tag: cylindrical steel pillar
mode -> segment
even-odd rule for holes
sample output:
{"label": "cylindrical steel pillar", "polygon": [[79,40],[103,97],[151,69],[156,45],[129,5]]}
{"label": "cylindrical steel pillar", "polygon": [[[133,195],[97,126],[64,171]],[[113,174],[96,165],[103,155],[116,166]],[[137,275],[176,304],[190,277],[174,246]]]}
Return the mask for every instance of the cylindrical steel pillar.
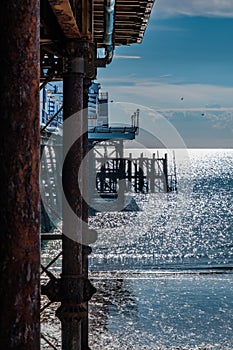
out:
{"label": "cylindrical steel pillar", "polygon": [[68,154],[64,154],[63,173],[62,184],[63,182],[63,191],[71,209],[79,219],[78,224],[71,222],[72,217],[68,211],[63,209],[63,256],[61,282],[61,305],[57,312],[62,324],[62,350],[82,350],[82,320],[87,317],[87,310],[83,307],[84,279],[83,271],[82,240],[82,218],[85,211],[85,204],[79,187],[78,180],[81,175],[79,169],[82,162],[84,153],[82,132],[83,126],[83,94],[84,60],[82,53],[82,43],[76,42],[69,47],[71,55],[68,61],[68,72],[64,74],[63,87],[64,120],[63,135],[63,144],[64,150],[69,142],[71,129],[67,125],[67,121],[71,116],[73,131],[77,130],[77,139],[70,149]]}
{"label": "cylindrical steel pillar", "polygon": [[24,1],[4,0],[0,4],[0,21],[1,25],[0,48],[0,118],[1,122],[0,135],[0,162],[1,166],[0,179],[0,313],[0,348],[10,350],[36,350],[40,348],[39,308],[40,304],[40,253],[39,174],[40,144],[39,119],[39,0]]}

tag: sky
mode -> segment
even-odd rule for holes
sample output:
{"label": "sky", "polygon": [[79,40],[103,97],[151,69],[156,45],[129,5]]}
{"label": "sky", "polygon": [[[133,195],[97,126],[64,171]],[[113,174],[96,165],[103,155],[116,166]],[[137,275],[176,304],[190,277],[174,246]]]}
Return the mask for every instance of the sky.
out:
{"label": "sky", "polygon": [[110,100],[117,104],[129,104],[139,106],[140,112],[140,125],[150,129],[149,122],[143,119],[143,111],[147,109],[154,111],[154,119],[158,115],[172,125],[180,135],[187,147],[200,148],[233,148],[233,142],[233,0],[157,0],[154,5],[145,35],[141,44],[116,48],[114,58],[111,64],[105,68],[99,69],[97,80],[102,84],[102,90],[109,92]]}

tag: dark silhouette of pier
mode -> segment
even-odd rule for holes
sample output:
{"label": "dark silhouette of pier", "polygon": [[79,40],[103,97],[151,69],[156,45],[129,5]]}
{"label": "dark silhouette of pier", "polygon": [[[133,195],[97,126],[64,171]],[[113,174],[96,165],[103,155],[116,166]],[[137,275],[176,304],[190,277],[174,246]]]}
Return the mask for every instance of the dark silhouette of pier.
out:
{"label": "dark silhouette of pier", "polygon": [[129,157],[121,158],[100,158],[102,157],[95,158],[95,169],[98,169],[96,173],[96,190],[102,195],[113,194],[117,194],[120,181],[124,180],[124,183],[120,186],[124,186],[124,192],[145,193],[157,193],[161,192],[164,193],[174,191],[176,190],[175,174],[173,175],[168,175],[168,170],[167,153],[164,157],[158,158],[153,153],[152,158],[146,157],[142,154],[138,158],[133,158],[131,153]]}

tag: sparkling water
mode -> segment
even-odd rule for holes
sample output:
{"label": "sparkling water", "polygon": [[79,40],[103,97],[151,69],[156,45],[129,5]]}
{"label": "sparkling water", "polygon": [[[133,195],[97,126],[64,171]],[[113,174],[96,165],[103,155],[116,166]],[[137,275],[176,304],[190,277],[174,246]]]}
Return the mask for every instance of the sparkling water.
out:
{"label": "sparkling water", "polygon": [[98,290],[90,305],[90,348],[96,349],[233,349],[233,277],[232,273],[233,265],[233,203],[233,150],[190,150],[185,158],[176,151],[178,176],[178,193],[138,195],[134,197],[141,210],[140,212],[100,213],[90,219],[90,225],[98,231],[98,240],[93,246],[93,252],[90,258],[90,274],[93,283]]}

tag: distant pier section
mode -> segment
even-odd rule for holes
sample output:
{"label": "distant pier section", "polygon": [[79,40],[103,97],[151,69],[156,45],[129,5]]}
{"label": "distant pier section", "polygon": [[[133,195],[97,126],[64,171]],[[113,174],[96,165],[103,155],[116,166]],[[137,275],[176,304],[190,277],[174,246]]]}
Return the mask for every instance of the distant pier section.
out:
{"label": "distant pier section", "polygon": [[107,194],[116,194],[119,187],[119,182],[123,180],[124,192],[145,193],[164,193],[178,190],[177,189],[177,183],[175,174],[168,174],[168,167],[167,154],[161,158],[157,158],[154,152],[152,158],[146,157],[141,153],[140,157],[133,158],[131,152],[128,157],[120,158],[105,158],[99,157],[95,158],[96,179],[96,190],[103,196]]}
{"label": "distant pier section", "polygon": [[[131,194],[136,193],[148,194],[149,193],[165,193],[177,191],[177,181],[175,159],[173,159],[172,167],[168,162],[168,157],[166,152],[163,156],[152,152],[150,157],[137,150],[134,150],[125,152],[124,141],[131,141],[137,138],[140,131],[139,122],[139,116],[140,112],[138,108],[129,118],[130,123],[122,126],[112,126],[109,120],[109,115],[108,92],[101,92],[101,85],[98,83],[93,83],[89,89],[88,98],[88,141],[89,145],[88,160],[89,175],[88,176],[88,201],[92,204],[107,198],[113,202],[116,201],[124,203],[129,199]],[[45,191],[44,197],[47,203],[47,210],[49,210],[49,216],[53,218],[56,222],[61,220],[61,203],[62,199],[61,195],[62,153],[62,135],[63,131],[62,114],[62,100],[61,87],[51,84],[42,90],[41,95],[41,140],[43,156],[42,163],[43,175],[43,187]],[[101,205],[102,211],[108,211],[108,205]]]}

